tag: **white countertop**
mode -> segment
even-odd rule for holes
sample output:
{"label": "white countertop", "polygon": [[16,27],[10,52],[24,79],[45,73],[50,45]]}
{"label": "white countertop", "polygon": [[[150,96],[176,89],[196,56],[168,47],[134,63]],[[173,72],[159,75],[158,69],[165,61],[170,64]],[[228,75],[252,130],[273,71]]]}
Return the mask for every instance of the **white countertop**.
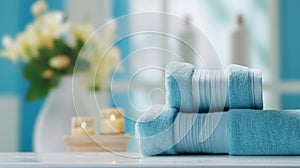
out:
{"label": "white countertop", "polygon": [[0,153],[0,167],[7,167],[38,168],[53,167],[58,168],[75,167],[77,168],[82,167],[86,168],[95,167],[133,167],[186,167],[184,168],[191,167],[300,167],[300,156],[291,156],[281,157],[277,156],[269,157],[249,157],[216,155],[212,156],[203,155],[198,156],[194,155],[190,156],[172,156],[150,157],[137,157],[137,154],[133,153],[119,153],[122,155],[118,155],[113,153],[49,153],[45,154],[27,153]]}

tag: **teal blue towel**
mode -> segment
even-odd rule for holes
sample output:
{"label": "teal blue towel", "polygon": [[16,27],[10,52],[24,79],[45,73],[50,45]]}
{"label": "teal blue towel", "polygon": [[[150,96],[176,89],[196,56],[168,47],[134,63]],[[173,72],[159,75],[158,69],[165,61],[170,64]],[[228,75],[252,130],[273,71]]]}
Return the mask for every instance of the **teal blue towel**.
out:
{"label": "teal blue towel", "polygon": [[[136,136],[139,141],[139,149],[141,154],[145,156],[164,155],[173,155],[189,153],[199,153],[222,154],[228,153],[227,132],[227,113],[205,113],[201,114],[193,113],[183,113],[173,109],[154,109],[144,113],[139,119],[135,125],[136,131]],[[200,142],[200,135],[205,120],[208,120],[208,124],[210,125],[214,124],[215,120],[219,118],[218,114],[222,116],[216,128],[205,142]]]}
{"label": "teal blue towel", "polygon": [[260,110],[230,110],[228,116],[228,130],[229,154],[234,155],[300,155],[300,110],[290,111],[261,110]]}
{"label": "teal blue towel", "polygon": [[[185,113],[179,112],[174,123],[174,142],[176,143],[175,148],[176,152],[182,154],[199,154],[203,153],[208,154],[228,154],[227,129],[227,112],[203,113]],[[213,129],[212,126],[216,122],[217,126],[211,133],[208,139],[207,138],[204,142],[200,142],[200,135],[202,131],[210,131],[208,130],[203,130],[203,126],[206,121],[209,126]]]}
{"label": "teal blue towel", "polygon": [[173,133],[173,124],[178,111],[174,109],[157,108],[159,109],[153,109],[144,113],[137,121],[135,126],[136,132],[136,136],[139,141],[139,149],[141,154],[145,156],[162,155],[173,155],[178,153],[174,150]]}
{"label": "teal blue towel", "polygon": [[222,117],[216,128],[208,139],[201,143],[199,137],[202,130],[203,124],[208,115],[212,115],[212,120],[208,123],[213,123],[218,113],[199,114],[183,113],[168,108],[163,110],[155,110],[147,112],[137,121],[136,128],[137,137],[139,137],[140,153],[146,156],[161,155],[194,154],[205,153],[219,154],[228,153],[231,155],[237,155],[241,156],[246,155],[266,156],[275,155],[300,155],[300,110],[288,111],[262,110],[238,109],[233,109],[228,112],[223,113]]}
{"label": "teal blue towel", "polygon": [[262,77],[260,72],[255,69],[252,69],[245,67],[237,65],[230,65],[228,68],[229,80],[228,89],[229,103],[228,105],[229,109],[261,109],[263,108],[262,89]]}
{"label": "teal blue towel", "polygon": [[193,111],[193,103],[191,91],[192,91],[192,76],[194,72],[194,66],[190,64],[186,63],[175,62],[167,65],[165,74],[166,95],[166,99],[168,107],[171,108],[177,109],[178,111],[191,112]]}
{"label": "teal blue towel", "polygon": [[259,71],[245,67],[236,65],[231,65],[225,70],[218,71],[220,72],[195,70],[194,66],[190,64],[176,62],[168,65],[166,69],[165,81],[167,106],[170,108],[174,108],[182,112],[200,112],[200,113],[212,111],[219,111],[231,109],[263,109],[262,90],[262,77]]}

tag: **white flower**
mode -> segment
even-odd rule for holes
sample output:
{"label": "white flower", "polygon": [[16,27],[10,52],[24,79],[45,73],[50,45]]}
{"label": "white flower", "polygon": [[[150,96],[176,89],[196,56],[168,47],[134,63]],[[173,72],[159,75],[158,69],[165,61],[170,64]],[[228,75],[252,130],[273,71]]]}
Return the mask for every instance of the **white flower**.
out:
{"label": "white flower", "polygon": [[90,36],[91,36],[94,31],[94,27],[90,24],[84,23],[83,24],[79,24],[73,25],[72,30],[73,35],[76,40],[79,40],[83,42],[86,42]]}
{"label": "white flower", "polygon": [[38,54],[39,42],[34,31],[24,31],[17,36],[15,41],[13,41],[10,37],[6,36],[4,37],[2,42],[5,48],[5,50],[0,53],[7,57],[14,61],[19,60],[17,59],[22,59],[26,61],[27,61],[37,56]]}
{"label": "white flower", "polygon": [[12,45],[12,41],[13,41],[11,37],[7,35],[5,35],[2,40],[2,43],[5,48],[10,47]]}
{"label": "white flower", "polygon": [[2,43],[5,48],[6,49],[0,52],[2,53],[0,53],[2,56],[7,57],[7,58],[12,60],[13,61],[17,61],[18,59],[18,55],[19,55],[17,47],[14,45],[13,41],[10,36],[5,35],[2,40]]}
{"label": "white flower", "polygon": [[11,40],[12,39],[7,36],[3,38],[3,43],[5,50],[1,52],[4,56],[8,57],[13,60],[21,59],[26,61],[30,61],[33,58],[40,56],[38,52],[40,47],[45,47],[49,49],[54,49],[54,40],[60,38],[67,32],[69,28],[69,24],[64,22],[64,17],[62,12],[53,12],[44,14],[39,17],[32,23],[27,26],[25,30],[17,36],[15,41]]}
{"label": "white flower", "polygon": [[15,44],[19,54],[23,60],[27,61],[38,56],[38,49],[40,45],[37,35],[35,32],[25,31],[17,36],[16,40],[16,44]]}
{"label": "white flower", "polygon": [[63,34],[67,32],[69,28],[69,24],[64,22],[64,16],[62,12],[50,12],[52,13],[48,13],[39,18],[35,24],[36,28],[39,29],[40,32],[42,37],[49,38],[57,38],[61,36]]}
{"label": "white flower", "polygon": [[54,40],[60,38],[68,31],[69,27],[69,23],[64,22],[64,17],[62,12],[52,12],[43,15],[30,25],[27,26],[26,31],[27,33],[31,34],[36,41],[38,41],[39,45],[50,49],[53,49],[54,45]]}
{"label": "white flower", "polygon": [[47,10],[48,6],[46,2],[44,1],[46,0],[38,0],[37,2],[32,5],[31,10],[31,11],[34,16],[38,16],[43,12],[46,10]]}

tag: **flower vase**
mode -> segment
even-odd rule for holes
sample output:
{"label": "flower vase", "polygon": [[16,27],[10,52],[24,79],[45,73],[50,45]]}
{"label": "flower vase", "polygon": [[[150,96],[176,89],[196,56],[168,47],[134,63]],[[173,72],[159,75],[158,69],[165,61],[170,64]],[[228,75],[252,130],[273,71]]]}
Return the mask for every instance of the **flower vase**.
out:
{"label": "flower vase", "polygon": [[[98,120],[99,112],[97,104],[96,106],[96,101],[99,102],[99,107],[106,107],[108,104],[108,97],[106,93],[100,93],[92,94],[80,87],[80,83],[77,77],[67,76],[63,76],[58,86],[52,90],[46,99],[44,104],[37,118],[34,133],[34,151],[39,153],[42,152],[65,152],[66,148],[62,141],[63,135],[70,135],[71,131],[71,118],[74,116],[86,116],[95,118],[96,126],[98,125]],[[98,99],[95,99],[94,95],[98,95],[95,97]]]}

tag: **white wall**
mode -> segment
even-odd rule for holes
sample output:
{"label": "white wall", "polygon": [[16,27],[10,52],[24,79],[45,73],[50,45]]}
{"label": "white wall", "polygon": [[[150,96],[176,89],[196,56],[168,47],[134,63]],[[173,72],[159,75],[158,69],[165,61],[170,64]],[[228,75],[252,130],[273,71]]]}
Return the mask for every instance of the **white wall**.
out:
{"label": "white wall", "polygon": [[17,152],[19,148],[18,146],[19,142],[19,117],[20,103],[19,98],[15,95],[1,95],[0,98],[0,152]]}
{"label": "white wall", "polygon": [[66,0],[65,2],[66,4],[68,16],[71,21],[72,21],[78,22],[87,19],[93,23],[97,28],[106,22],[109,17],[110,19],[111,9],[111,0]]}

